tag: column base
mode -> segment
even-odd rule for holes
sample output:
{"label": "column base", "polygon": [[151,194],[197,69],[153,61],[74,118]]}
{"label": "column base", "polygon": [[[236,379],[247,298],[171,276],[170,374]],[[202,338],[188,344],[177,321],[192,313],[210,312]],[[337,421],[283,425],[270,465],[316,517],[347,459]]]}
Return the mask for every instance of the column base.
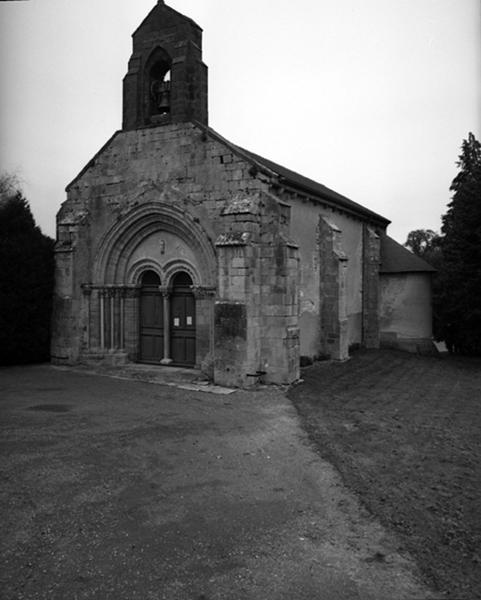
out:
{"label": "column base", "polygon": [[160,361],[161,366],[162,365],[168,365],[172,363],[173,361],[173,360],[169,358],[165,358]]}

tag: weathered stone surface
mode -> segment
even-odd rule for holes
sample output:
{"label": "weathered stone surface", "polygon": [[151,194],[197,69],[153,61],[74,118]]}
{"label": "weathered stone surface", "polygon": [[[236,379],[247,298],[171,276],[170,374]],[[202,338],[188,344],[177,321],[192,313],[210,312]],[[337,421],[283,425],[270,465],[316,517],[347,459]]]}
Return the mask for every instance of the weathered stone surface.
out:
{"label": "weathered stone surface", "polygon": [[[133,53],[129,62],[129,68],[123,83],[123,128],[127,130],[193,120],[207,124],[207,68],[202,62],[202,30],[191,20],[161,2],[153,9],[133,35]],[[163,80],[170,72],[170,80]]]}
{"label": "weathered stone surface", "polygon": [[[351,344],[379,345],[379,236],[387,221],[321,186],[316,196],[306,190],[310,181],[233,145],[207,126],[207,69],[202,62],[201,30],[194,22],[159,2],[132,36],[134,47],[124,84],[124,124],[67,187],[67,198],[57,215],[56,278],[52,355],[55,362],[144,360],[142,339],[152,336],[156,364],[172,362],[174,332],[183,331],[174,341],[178,348],[190,340],[188,364],[227,386],[249,386],[259,380],[279,384],[291,383],[299,377],[300,353],[312,358],[323,354],[344,361]],[[148,295],[149,309],[143,305],[142,280],[148,271],[161,284]],[[174,298],[174,280],[180,274],[193,285]],[[170,311],[176,301],[177,317]],[[183,315],[178,303],[185,302]]]}
{"label": "weathered stone surface", "polygon": [[346,308],[347,304],[346,293],[346,274],[348,258],[342,248],[341,236],[342,232],[335,223],[321,216],[319,221],[318,232],[320,280],[321,318],[321,326],[320,349],[322,354],[337,360],[344,360],[348,358],[347,315]]}

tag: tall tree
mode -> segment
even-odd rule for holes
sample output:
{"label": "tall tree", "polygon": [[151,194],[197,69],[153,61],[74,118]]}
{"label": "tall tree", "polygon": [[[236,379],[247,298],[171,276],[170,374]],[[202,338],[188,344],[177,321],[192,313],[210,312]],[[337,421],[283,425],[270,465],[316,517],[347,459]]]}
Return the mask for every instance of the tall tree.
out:
{"label": "tall tree", "polygon": [[427,229],[418,229],[410,232],[404,245],[406,247],[412,251],[415,255],[422,257],[426,251],[431,245],[433,240],[438,236],[433,230]]}
{"label": "tall tree", "polygon": [[54,242],[51,238],[44,236],[36,225],[27,201],[18,187],[18,183],[14,177],[3,174],[0,178],[0,364],[17,364],[49,360],[50,319],[53,287],[53,250]]}
{"label": "tall tree", "polygon": [[461,154],[457,165],[460,170],[450,188],[454,195],[442,220],[442,229],[443,237],[442,244],[443,266],[440,278],[440,305],[443,333],[449,346],[464,354],[481,355],[481,145],[472,133],[463,141]]}
{"label": "tall tree", "polygon": [[439,268],[441,251],[440,247],[441,241],[440,235],[432,230],[428,229],[418,229],[410,232],[404,245],[406,247],[412,252],[425,260],[437,269]]}

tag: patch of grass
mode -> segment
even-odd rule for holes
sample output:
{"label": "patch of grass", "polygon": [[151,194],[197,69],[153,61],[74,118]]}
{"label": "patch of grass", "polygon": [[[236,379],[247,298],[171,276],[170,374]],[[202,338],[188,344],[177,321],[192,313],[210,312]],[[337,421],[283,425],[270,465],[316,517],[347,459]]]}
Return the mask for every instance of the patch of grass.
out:
{"label": "patch of grass", "polygon": [[300,415],[305,428],[323,456],[335,465],[347,485],[357,493],[367,508],[387,526],[396,530],[405,547],[416,559],[427,580],[440,591],[457,600],[481,598],[481,360],[453,357],[422,357],[394,351],[370,351],[357,353],[348,363],[319,363],[303,370],[304,384],[291,388],[289,395]]}

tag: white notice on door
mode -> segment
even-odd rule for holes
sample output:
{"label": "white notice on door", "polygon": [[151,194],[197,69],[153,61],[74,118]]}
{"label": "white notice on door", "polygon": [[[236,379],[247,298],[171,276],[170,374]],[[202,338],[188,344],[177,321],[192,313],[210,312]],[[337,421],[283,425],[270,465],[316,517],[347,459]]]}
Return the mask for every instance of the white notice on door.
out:
{"label": "white notice on door", "polygon": [[193,320],[191,316],[187,316],[187,318],[186,322],[187,326],[191,326],[193,324]]}
{"label": "white notice on door", "polygon": [[174,327],[179,327],[180,325],[180,318],[174,318]]}

